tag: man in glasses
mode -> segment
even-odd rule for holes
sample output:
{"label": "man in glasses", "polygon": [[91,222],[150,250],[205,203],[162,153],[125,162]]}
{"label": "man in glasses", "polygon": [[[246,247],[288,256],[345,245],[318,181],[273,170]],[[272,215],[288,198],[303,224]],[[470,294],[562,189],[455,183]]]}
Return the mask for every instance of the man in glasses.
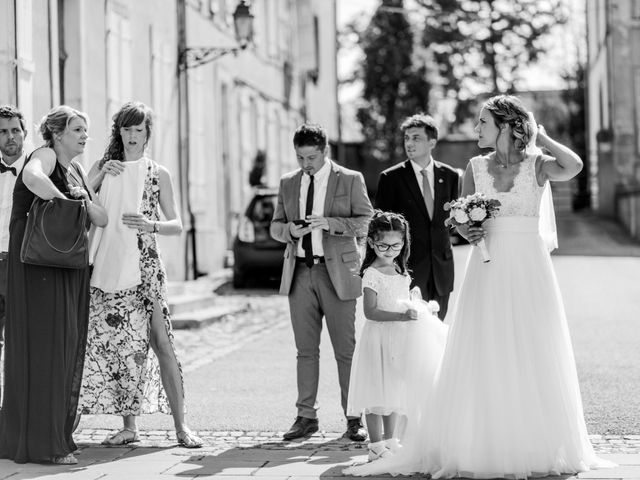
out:
{"label": "man in glasses", "polygon": [[[342,407],[346,417],[347,401],[352,357],[355,345],[355,316],[356,298],[363,294],[359,272],[361,257],[356,238],[366,236],[369,220],[373,213],[362,174],[337,165],[327,157],[327,134],[320,125],[304,124],[296,130],[293,139],[299,169],[284,175],[281,179],[277,204],[270,230],[272,237],[286,244],[280,293],[288,295],[292,325],[297,351],[297,416],[293,425],[284,435],[285,441],[308,436],[318,430],[317,409],[317,392],[319,380],[319,350],[322,327],[324,317],[337,361]],[[364,441],[367,435],[359,417],[347,417],[346,437],[355,441]]]}
{"label": "man in glasses", "polygon": [[[11,214],[14,188],[17,176],[25,163],[24,141],[27,134],[25,127],[24,115],[16,108],[10,105],[1,105],[0,110],[0,245],[0,357],[3,351],[6,300],[8,267],[7,262],[9,239],[9,226]],[[0,400],[2,397],[2,382],[0,382]]]}
{"label": "man in glasses", "polygon": [[401,126],[407,160],[382,172],[379,179],[376,201],[377,208],[402,214],[409,222],[411,238],[411,250],[408,263],[413,279],[412,287],[418,286],[425,300],[435,300],[440,304],[439,318],[444,319],[447,312],[450,293],[453,289],[454,277],[453,253],[451,247],[448,228],[443,224],[448,216],[444,209],[444,204],[459,197],[459,174],[451,167],[433,159],[431,153],[438,140],[438,129],[432,117],[421,113],[407,118]]}

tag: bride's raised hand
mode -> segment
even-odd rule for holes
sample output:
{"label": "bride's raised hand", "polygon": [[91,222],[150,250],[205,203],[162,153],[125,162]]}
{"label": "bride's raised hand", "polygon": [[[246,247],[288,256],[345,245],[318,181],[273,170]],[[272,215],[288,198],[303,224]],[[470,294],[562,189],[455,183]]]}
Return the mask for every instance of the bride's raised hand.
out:
{"label": "bride's raised hand", "polygon": [[546,130],[542,124],[538,124],[535,119],[532,112],[528,112],[528,118],[530,126],[532,129],[532,133],[531,137],[529,141],[529,145],[534,146],[538,145],[539,146],[543,146],[545,145],[540,145],[540,141],[541,137],[548,137]]}

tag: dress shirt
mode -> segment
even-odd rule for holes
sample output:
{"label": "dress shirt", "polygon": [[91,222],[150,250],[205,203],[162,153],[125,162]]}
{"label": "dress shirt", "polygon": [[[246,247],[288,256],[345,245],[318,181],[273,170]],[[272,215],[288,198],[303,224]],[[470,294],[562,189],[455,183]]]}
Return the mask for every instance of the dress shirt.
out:
{"label": "dress shirt", "polygon": [[[434,161],[432,157],[430,157],[430,161],[426,168],[427,172],[427,176],[429,183],[432,198],[435,199],[434,184]],[[423,176],[421,172],[425,169],[415,162],[414,161],[410,161],[412,167],[414,171],[418,185],[423,196],[424,196],[423,183]]]}
{"label": "dress shirt", "polygon": [[[0,173],[0,252],[7,252],[9,244],[9,228],[13,199],[13,192],[17,177],[10,172]],[[26,154],[23,152],[22,156],[17,159],[11,166],[15,168],[18,175],[19,175],[24,165]]]}
{"label": "dress shirt", "polygon": [[[314,193],[312,215],[324,216],[324,207],[329,176],[331,171],[331,164],[325,157],[325,163],[314,175]],[[304,218],[306,209],[306,200],[310,182],[309,175],[303,172],[301,180],[299,204],[300,218]],[[316,229],[311,231],[312,247],[314,256],[324,256],[324,252],[322,244],[322,229]],[[304,257],[305,253],[302,244],[301,238],[297,246],[297,256]]]}

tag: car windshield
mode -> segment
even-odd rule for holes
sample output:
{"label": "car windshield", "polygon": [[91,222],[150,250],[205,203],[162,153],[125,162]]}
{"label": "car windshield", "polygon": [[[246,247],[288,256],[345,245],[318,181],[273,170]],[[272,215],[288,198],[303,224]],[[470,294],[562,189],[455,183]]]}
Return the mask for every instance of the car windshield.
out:
{"label": "car windshield", "polygon": [[270,222],[273,216],[275,208],[276,196],[264,196],[256,198],[251,213],[251,217],[254,222]]}

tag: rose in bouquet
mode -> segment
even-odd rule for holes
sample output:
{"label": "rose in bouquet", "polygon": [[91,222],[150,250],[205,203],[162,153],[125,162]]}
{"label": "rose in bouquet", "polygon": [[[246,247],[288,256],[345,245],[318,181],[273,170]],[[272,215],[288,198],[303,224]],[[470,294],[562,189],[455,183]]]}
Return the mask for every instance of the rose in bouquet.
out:
{"label": "rose in bouquet", "polygon": [[[484,221],[494,217],[499,210],[501,203],[496,199],[487,198],[483,193],[476,193],[471,195],[466,196],[445,204],[444,209],[450,212],[449,217],[445,222],[446,226],[456,226],[467,225],[473,227],[480,227]],[[490,261],[491,258],[487,249],[484,238],[477,243],[485,263]]]}

